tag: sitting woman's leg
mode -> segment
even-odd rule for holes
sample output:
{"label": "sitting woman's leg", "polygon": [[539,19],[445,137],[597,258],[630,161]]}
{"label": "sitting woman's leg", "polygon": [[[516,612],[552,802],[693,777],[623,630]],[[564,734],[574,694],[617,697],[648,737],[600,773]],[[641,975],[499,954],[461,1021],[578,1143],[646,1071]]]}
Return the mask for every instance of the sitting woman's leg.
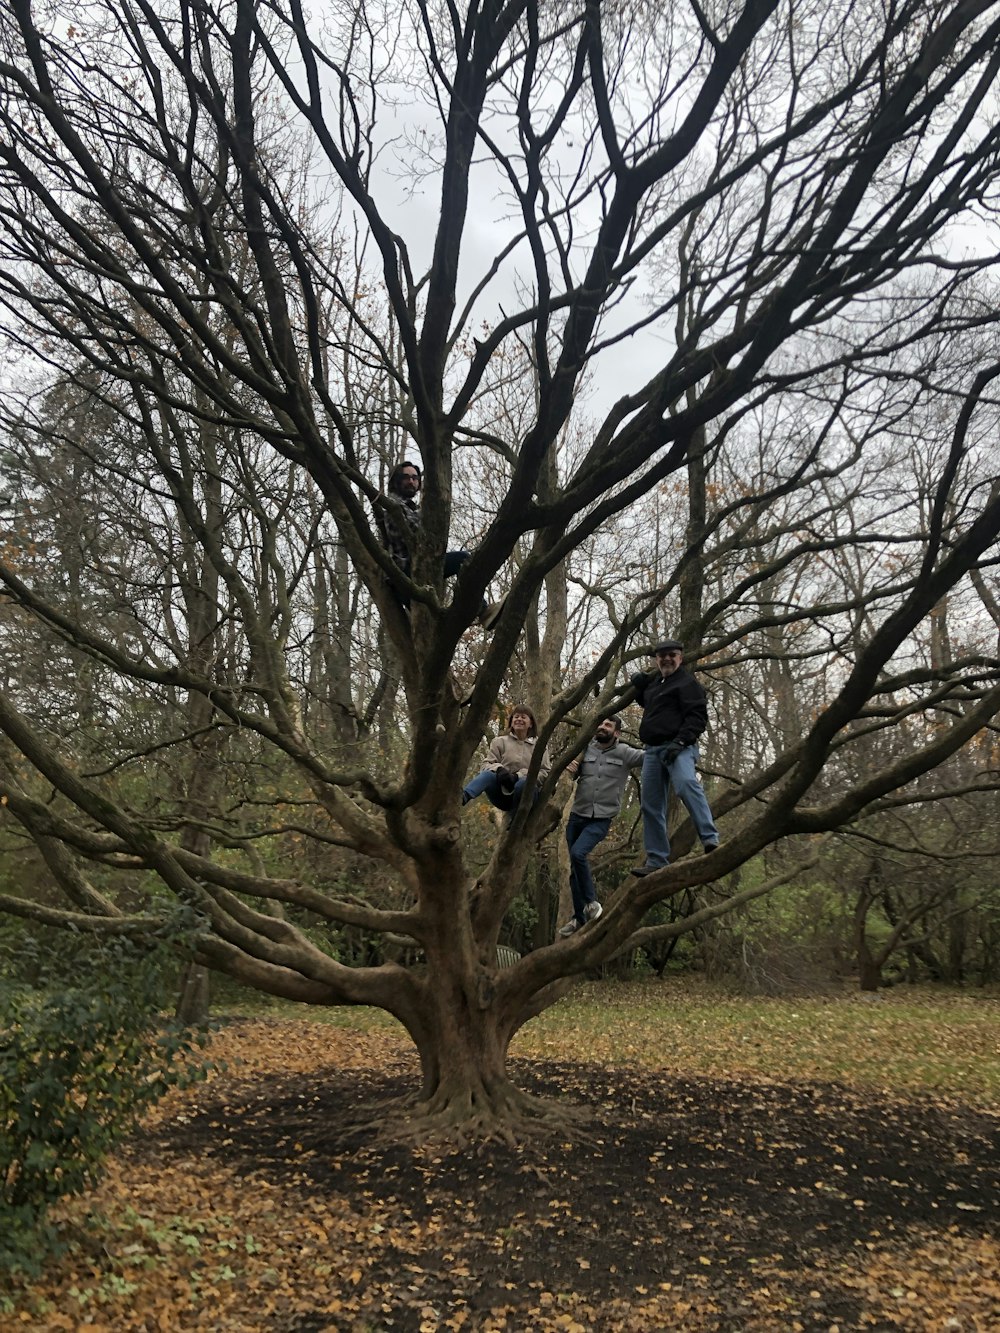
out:
{"label": "sitting woman's leg", "polygon": [[[484,769],[467,783],[463,790],[462,799],[463,805],[485,793],[492,804],[499,805],[501,798],[498,777],[494,770]],[[504,805],[498,808],[509,808]]]}
{"label": "sitting woman's leg", "polygon": [[[520,777],[516,783],[512,794],[509,799],[511,803],[512,808],[516,808],[520,802],[526,786],[526,778]],[[539,794],[539,788],[537,783],[533,784],[532,795],[532,804],[537,802]]]}

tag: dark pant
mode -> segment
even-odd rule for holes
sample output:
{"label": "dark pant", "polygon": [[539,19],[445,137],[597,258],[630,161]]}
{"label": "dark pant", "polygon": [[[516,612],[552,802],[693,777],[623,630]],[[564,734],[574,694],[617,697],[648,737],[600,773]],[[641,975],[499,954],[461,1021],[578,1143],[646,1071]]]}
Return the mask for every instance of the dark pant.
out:
{"label": "dark pant", "polygon": [[585,920],[584,912],[587,905],[595,901],[597,896],[589,861],[589,856],[596,846],[608,835],[611,817],[599,818],[571,813],[567,822],[566,835],[570,860],[570,880],[575,919],[582,924]]}

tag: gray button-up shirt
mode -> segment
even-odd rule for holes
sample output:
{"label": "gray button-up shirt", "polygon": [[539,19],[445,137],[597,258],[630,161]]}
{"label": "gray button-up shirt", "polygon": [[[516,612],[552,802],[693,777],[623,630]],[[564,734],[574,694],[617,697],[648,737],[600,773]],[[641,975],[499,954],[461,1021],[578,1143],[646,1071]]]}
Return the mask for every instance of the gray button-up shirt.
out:
{"label": "gray button-up shirt", "polygon": [[620,742],[604,749],[594,739],[588,746],[581,757],[576,793],[572,809],[573,814],[593,818],[607,818],[615,816],[620,811],[624,789],[629,771],[641,767],[645,751]]}

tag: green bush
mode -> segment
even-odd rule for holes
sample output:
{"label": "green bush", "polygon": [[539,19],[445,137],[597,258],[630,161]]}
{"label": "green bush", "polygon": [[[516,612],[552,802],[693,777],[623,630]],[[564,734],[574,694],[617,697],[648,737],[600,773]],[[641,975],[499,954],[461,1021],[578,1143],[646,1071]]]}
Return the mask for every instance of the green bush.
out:
{"label": "green bush", "polygon": [[36,1272],[57,1241],[46,1214],[56,1200],[83,1192],[98,1178],[104,1159],[144,1110],[171,1088],[203,1078],[207,1065],[189,1059],[205,1037],[161,1022],[165,970],[172,970],[173,951],[163,944],[153,952],[120,942],[80,956],[70,981],[45,980],[38,989],[3,987],[3,1026],[0,1030],[0,1270]]}

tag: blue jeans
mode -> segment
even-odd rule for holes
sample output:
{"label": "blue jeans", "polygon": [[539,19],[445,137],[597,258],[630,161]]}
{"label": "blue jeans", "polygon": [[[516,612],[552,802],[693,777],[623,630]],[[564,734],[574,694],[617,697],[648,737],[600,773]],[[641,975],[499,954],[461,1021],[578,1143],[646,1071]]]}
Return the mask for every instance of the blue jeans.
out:
{"label": "blue jeans", "polygon": [[566,833],[570,862],[570,880],[575,920],[581,924],[585,921],[585,907],[596,900],[597,896],[588,857],[596,846],[607,836],[611,821],[610,817],[600,818],[571,813],[568,819]]}
{"label": "blue jeans", "polygon": [[463,805],[484,793],[491,803],[500,810],[509,811],[518,806],[525,786],[525,777],[520,777],[517,781],[512,793],[508,795],[501,792],[497,774],[494,770],[484,769],[467,783],[463,790]]}
{"label": "blue jeans", "polygon": [[719,837],[705,793],[696,773],[696,766],[699,755],[698,747],[693,744],[686,747],[671,764],[666,763],[663,756],[666,745],[646,746],[641,775],[641,809],[643,821],[643,833],[647,865],[662,866],[668,864],[670,852],[666,818],[667,795],[670,785],[687,810],[699,838],[704,846],[718,845]]}

